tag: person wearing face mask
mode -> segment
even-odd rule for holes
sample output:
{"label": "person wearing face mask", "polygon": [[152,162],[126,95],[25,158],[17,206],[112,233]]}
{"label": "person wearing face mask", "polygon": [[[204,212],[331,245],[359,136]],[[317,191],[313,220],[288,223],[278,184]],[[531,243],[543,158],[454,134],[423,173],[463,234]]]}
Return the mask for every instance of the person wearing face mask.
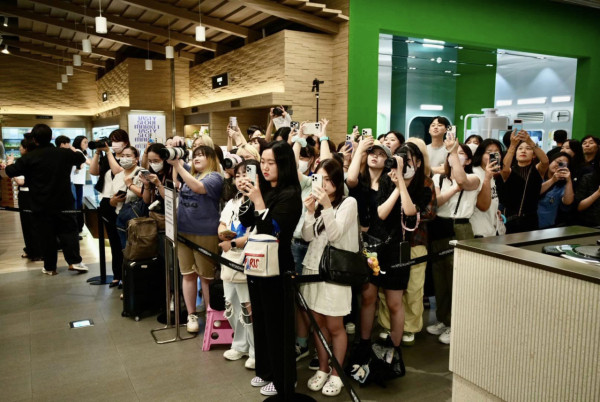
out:
{"label": "person wearing face mask", "polygon": [[[437,218],[433,225],[436,230],[431,233],[432,238],[431,253],[436,254],[449,248],[448,242],[453,239],[460,240],[470,239],[474,237],[472,227],[469,220],[473,214],[477,203],[477,197],[483,183],[477,175],[472,173],[472,167],[471,163],[472,155],[471,149],[467,145],[459,144],[453,135],[448,135],[444,142],[448,155],[445,167],[445,174],[435,174],[432,179],[435,186],[438,205]],[[432,267],[437,307],[436,314],[437,322],[427,327],[427,332],[433,335],[439,336],[438,340],[445,344],[450,344],[453,267],[453,255],[449,254],[432,262]]]}
{"label": "person wearing face mask", "polygon": [[126,230],[128,221],[120,213],[123,205],[133,203],[142,197],[142,182],[139,176],[140,167],[138,166],[139,158],[139,152],[134,146],[128,146],[122,151],[119,163],[124,170],[113,177],[111,193],[113,194],[110,200],[110,205],[114,207],[117,215],[117,219],[116,223],[121,243],[121,248],[125,249],[127,238],[127,234]]}
{"label": "person wearing face mask", "polygon": [[123,257],[120,238],[116,226],[116,221],[117,215],[114,207],[109,203],[112,196],[112,181],[116,174],[120,173],[123,169],[119,163],[123,150],[130,145],[128,134],[125,130],[118,129],[111,132],[108,139],[112,145],[107,144],[103,147],[97,148],[91,161],[89,171],[91,175],[98,176],[98,180],[94,188],[100,195],[101,200],[98,210],[103,219],[105,230],[109,240],[112,258],[113,280],[109,286],[112,287],[118,286],[122,278],[122,269]]}
{"label": "person wearing face mask", "polygon": [[[164,231],[165,227],[164,204],[165,189],[166,181],[172,178],[172,166],[164,162],[160,156],[161,150],[167,148],[162,144],[155,143],[150,145],[147,150],[149,170],[150,174],[146,176],[142,175],[139,176],[143,184],[143,188],[142,192],[144,202],[148,205],[152,205],[155,201],[159,201],[159,205],[155,207],[150,212],[150,217],[154,218],[157,222],[159,231]],[[164,259],[164,251],[163,242],[159,241],[159,253]]]}

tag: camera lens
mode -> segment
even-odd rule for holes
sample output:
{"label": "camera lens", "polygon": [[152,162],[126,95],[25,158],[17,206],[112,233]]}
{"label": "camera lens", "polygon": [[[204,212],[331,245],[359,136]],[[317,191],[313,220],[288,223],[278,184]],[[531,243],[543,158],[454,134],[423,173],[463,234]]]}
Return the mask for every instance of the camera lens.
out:
{"label": "camera lens", "polygon": [[159,152],[159,156],[164,160],[178,160],[180,159],[185,160],[187,156],[187,152],[186,151],[183,147],[168,147],[161,149]]}
{"label": "camera lens", "polygon": [[397,167],[397,162],[395,158],[390,158],[386,159],[384,166],[388,169],[396,169]]}

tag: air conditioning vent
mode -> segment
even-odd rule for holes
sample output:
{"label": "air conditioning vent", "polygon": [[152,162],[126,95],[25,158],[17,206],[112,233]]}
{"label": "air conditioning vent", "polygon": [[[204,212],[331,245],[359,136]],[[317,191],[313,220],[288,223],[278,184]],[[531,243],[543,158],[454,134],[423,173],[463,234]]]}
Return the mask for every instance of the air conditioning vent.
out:
{"label": "air conditioning vent", "polygon": [[525,122],[536,123],[543,123],[545,119],[544,114],[544,112],[520,112],[522,113],[518,113],[517,117],[518,119],[522,119],[525,124]]}

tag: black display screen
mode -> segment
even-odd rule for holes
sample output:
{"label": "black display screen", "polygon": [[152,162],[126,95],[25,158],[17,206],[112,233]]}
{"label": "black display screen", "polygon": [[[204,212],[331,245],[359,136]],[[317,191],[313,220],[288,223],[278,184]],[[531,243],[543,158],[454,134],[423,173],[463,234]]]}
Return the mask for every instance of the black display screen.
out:
{"label": "black display screen", "polygon": [[215,76],[212,77],[212,85],[213,89],[224,87],[228,85],[228,73],[225,73]]}

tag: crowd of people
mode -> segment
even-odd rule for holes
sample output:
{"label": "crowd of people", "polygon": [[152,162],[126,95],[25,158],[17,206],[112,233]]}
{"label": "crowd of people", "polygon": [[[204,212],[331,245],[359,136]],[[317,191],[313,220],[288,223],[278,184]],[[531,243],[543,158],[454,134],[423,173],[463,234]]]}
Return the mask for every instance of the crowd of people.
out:
{"label": "crowd of people", "polygon": [[[99,177],[95,188],[101,196],[99,211],[103,216],[111,247],[115,287],[120,284],[124,248],[127,240],[123,215],[124,205],[141,202],[159,206],[151,211],[164,229],[165,182],[172,179],[178,192],[177,226],[180,236],[238,264],[244,260],[244,247],[252,233],[277,236],[280,275],[272,277],[248,276],[215,262],[181,241],[178,246],[179,269],[183,278],[183,295],[188,314],[187,331],[199,332],[196,300],[198,279],[205,304],[210,302],[209,284],[219,275],[224,284],[225,312],[236,334],[231,347],[223,356],[230,361],[248,357],[244,366],[257,372],[250,385],[260,387],[262,395],[276,395],[294,384],[296,362],[309,356],[310,323],[306,311],[294,305],[283,278],[288,271],[300,276],[317,274],[326,245],[356,253],[363,245],[380,246],[367,284],[358,288],[327,282],[302,283],[301,293],[339,363],[345,363],[353,377],[361,381],[360,368],[369,364],[373,354],[388,363],[388,379],[406,375],[400,346],[415,344],[415,334],[423,329],[424,295],[427,261],[413,265],[399,264],[425,255],[436,256],[430,263],[435,297],[437,322],[425,329],[445,344],[451,343],[453,257],[443,251],[449,249],[449,241],[508,234],[573,224],[600,226],[600,139],[588,135],[580,141],[567,138],[567,133],[558,129],[554,135],[557,146],[546,154],[525,131],[508,131],[502,141],[472,135],[462,143],[449,131],[450,123],[444,116],[434,117],[429,127],[431,144],[391,131],[376,138],[360,134],[357,128],[338,145],[327,137],[328,120],[320,120],[317,132],[306,133],[308,124],[295,124],[283,108],[272,108],[267,130],[250,125],[245,136],[239,127],[227,126],[227,144],[217,145],[209,135],[198,135],[189,151],[189,159],[169,156],[168,148],[184,146],[184,138],[175,137],[167,144],[149,143],[143,154],[131,145],[127,131],[114,130],[107,140],[96,147],[92,158],[85,158],[87,139],[75,139],[72,149],[55,149],[34,127],[32,143],[25,143],[26,155],[5,168],[10,177],[25,175],[25,186],[58,186],[47,178],[48,166],[35,165],[44,153],[56,153],[53,169],[74,173],[88,163],[90,174]],[[44,237],[60,237],[67,260],[74,268],[84,264],[68,251],[75,248],[74,237],[51,232],[49,228],[67,228],[66,217],[58,211],[73,208],[73,198],[65,196],[60,204],[46,204],[42,191],[31,191],[33,211],[40,205],[54,214],[40,218]],[[339,373],[331,367],[327,350],[316,338],[316,356],[308,366],[316,372],[308,381],[308,388],[332,397],[340,393],[343,386]],[[39,252],[44,258],[44,271],[56,270],[56,247],[47,243]],[[357,325],[360,338],[348,358],[347,329]],[[295,317],[295,334],[287,332],[275,317]],[[386,337],[375,344],[371,341],[376,318]],[[75,195],[80,207],[81,189],[76,187]]]}

